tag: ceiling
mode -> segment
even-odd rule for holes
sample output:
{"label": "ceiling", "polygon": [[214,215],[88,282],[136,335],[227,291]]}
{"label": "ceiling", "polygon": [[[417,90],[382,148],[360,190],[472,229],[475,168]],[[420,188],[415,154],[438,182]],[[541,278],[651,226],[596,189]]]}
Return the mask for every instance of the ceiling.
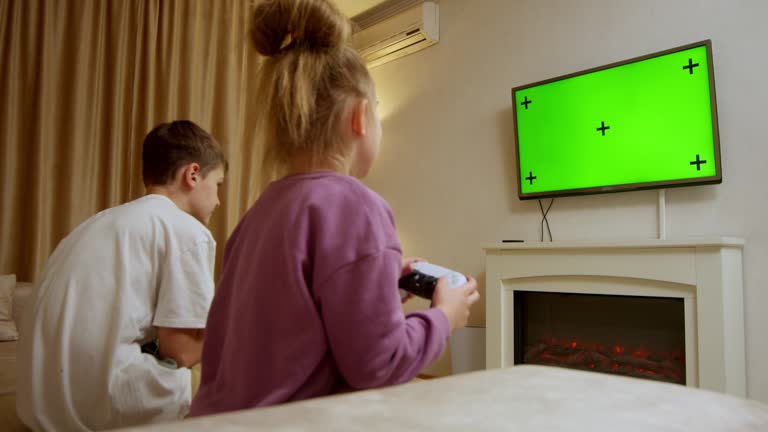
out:
{"label": "ceiling", "polygon": [[384,2],[386,0],[335,0],[335,2],[341,11],[343,13],[349,17],[352,17],[379,4]]}

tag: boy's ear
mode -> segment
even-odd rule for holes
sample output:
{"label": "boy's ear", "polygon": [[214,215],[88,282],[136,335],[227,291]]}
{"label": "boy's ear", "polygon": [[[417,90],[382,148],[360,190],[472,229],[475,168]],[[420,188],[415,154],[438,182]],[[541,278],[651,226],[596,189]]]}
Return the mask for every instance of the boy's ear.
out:
{"label": "boy's ear", "polygon": [[201,180],[201,172],[200,165],[194,162],[186,165],[182,167],[181,172],[181,183],[186,186],[192,188]]}
{"label": "boy's ear", "polygon": [[351,128],[355,136],[362,137],[366,135],[367,120],[368,112],[368,101],[366,98],[362,98],[354,102],[351,119]]}

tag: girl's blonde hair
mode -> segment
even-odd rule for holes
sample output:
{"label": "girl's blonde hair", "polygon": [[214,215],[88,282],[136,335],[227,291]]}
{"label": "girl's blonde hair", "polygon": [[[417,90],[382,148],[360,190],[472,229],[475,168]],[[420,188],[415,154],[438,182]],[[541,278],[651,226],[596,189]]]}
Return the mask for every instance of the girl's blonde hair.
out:
{"label": "girl's blonde hair", "polygon": [[363,60],[349,44],[351,23],[329,0],[265,0],[257,3],[252,16],[250,34],[254,47],[264,58],[259,70],[256,96],[259,100],[257,112],[257,134],[261,137],[263,149],[261,173],[261,187],[265,188],[268,183],[283,174],[290,160],[297,155],[308,155],[313,164],[322,161],[338,162],[344,159],[347,151],[339,133],[340,122],[350,99],[368,97],[372,80]]}

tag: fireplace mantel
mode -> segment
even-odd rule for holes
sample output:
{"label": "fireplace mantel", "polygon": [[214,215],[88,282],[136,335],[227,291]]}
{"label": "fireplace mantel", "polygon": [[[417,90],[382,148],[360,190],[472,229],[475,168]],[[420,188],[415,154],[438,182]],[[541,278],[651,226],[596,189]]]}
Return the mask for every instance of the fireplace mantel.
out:
{"label": "fireplace mantel", "polygon": [[687,385],[746,397],[745,355],[742,276],[742,239],[730,237],[709,237],[705,238],[661,240],[653,239],[621,242],[562,242],[502,243],[486,245],[486,367],[490,368],[514,366],[514,290],[683,298],[685,311],[686,354],[686,369]]}

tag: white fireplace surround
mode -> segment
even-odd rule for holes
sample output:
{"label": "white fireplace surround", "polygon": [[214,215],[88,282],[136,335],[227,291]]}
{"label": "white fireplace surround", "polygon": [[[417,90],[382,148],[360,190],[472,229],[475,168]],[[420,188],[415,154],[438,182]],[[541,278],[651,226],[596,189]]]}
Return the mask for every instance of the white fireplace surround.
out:
{"label": "white fireplace surround", "polygon": [[726,237],[682,240],[642,240],[622,242],[589,242],[509,243],[495,244],[486,246],[486,368],[514,366],[514,290],[528,291],[683,298],[685,319],[686,385],[746,397],[745,350],[742,275],[742,239]]}

